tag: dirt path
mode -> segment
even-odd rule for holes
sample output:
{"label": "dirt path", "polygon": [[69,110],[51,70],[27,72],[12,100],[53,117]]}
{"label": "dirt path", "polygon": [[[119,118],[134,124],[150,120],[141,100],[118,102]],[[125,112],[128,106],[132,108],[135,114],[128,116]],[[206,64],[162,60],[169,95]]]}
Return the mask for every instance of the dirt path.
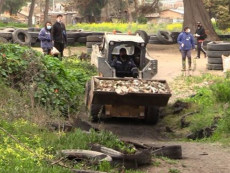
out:
{"label": "dirt path", "polygon": [[[178,161],[174,164],[165,162],[157,166],[148,166],[141,169],[147,173],[168,173],[171,168],[171,173],[178,171],[181,173],[230,173],[230,166],[229,162],[230,158],[230,148],[224,148],[217,144],[213,144],[190,142],[172,141],[168,141],[164,134],[164,127],[152,126],[145,125],[144,123],[137,120],[123,119],[108,119],[99,124],[93,123],[92,125],[101,129],[106,129],[111,131],[122,139],[127,140],[143,143],[150,144],[154,144],[158,146],[175,145],[182,145],[183,159]],[[148,45],[148,51],[150,55],[158,60],[158,74],[153,78],[158,79],[165,79],[168,81],[169,85],[173,84],[175,78],[182,75],[181,68],[181,56],[178,50],[178,45],[174,44],[175,45]],[[196,66],[194,66],[194,59],[193,62],[193,68],[196,68],[194,72],[191,73],[191,75],[199,75],[205,73],[210,73],[214,74],[223,75],[221,71],[210,71],[206,70],[207,59],[203,58],[196,60]],[[70,54],[78,54],[83,51],[83,52],[87,52],[85,47],[75,47],[68,50],[66,48],[64,53],[67,57]],[[172,90],[173,96],[170,98],[171,102],[179,95]],[[86,120],[88,119],[85,112],[81,117]],[[196,55],[196,51],[192,53],[193,59]]]}
{"label": "dirt path", "polygon": [[[168,173],[170,169],[174,170],[178,170],[182,173],[230,173],[230,164],[228,163],[230,159],[230,149],[222,147],[216,144],[211,144],[191,142],[186,142],[168,141],[164,134],[164,127],[152,126],[148,126],[141,122],[137,120],[123,119],[108,119],[99,124],[92,124],[102,129],[106,129],[111,131],[120,137],[121,139],[126,140],[134,141],[142,143],[161,145],[163,146],[173,144],[182,145],[183,159],[178,161],[176,164],[169,164],[165,163],[158,166],[148,166],[142,170],[149,173]],[[158,74],[153,78],[158,79],[166,79],[169,83],[170,86],[174,81],[175,78],[182,75],[181,68],[181,55],[178,49],[178,45],[148,45],[148,50],[150,55],[158,60]],[[195,71],[190,74],[193,75],[199,75],[205,73],[211,73],[215,74],[222,75],[222,71],[210,71],[206,70],[207,59],[203,57],[195,61],[196,63]],[[196,55],[195,51],[192,54],[193,59]],[[194,67],[194,60],[193,62],[193,69]],[[173,90],[171,94],[174,94]],[[173,96],[172,99],[175,97],[177,96]]]}

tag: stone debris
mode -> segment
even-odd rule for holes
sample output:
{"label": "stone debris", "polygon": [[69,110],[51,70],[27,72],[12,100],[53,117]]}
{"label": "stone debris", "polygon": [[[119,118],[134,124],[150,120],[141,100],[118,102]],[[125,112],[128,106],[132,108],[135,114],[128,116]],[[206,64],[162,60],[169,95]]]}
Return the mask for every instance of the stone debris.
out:
{"label": "stone debris", "polygon": [[138,79],[130,80],[104,80],[96,79],[95,84],[95,91],[96,91],[115,92],[119,94],[136,93],[154,93],[163,94],[170,93],[170,92],[166,84],[162,82],[158,81],[142,80],[136,80]]}

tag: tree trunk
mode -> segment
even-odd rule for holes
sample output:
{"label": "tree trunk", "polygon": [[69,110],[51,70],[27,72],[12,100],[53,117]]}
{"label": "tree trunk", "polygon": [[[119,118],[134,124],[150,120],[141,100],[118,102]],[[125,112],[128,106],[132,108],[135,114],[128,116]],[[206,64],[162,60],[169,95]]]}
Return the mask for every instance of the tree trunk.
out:
{"label": "tree trunk", "polygon": [[32,19],[34,11],[35,4],[35,0],[31,0],[30,11],[29,10],[28,22],[28,26],[31,27],[32,27]]}
{"label": "tree trunk", "polygon": [[44,23],[48,21],[48,16],[49,4],[49,0],[46,0],[45,3],[44,17],[44,19],[43,23],[46,24]]}
{"label": "tree trunk", "polygon": [[186,26],[191,28],[191,32],[194,34],[196,30],[196,24],[198,21],[201,22],[203,27],[205,28],[207,36],[208,36],[208,40],[216,41],[220,39],[219,38],[215,31],[210,18],[208,14],[202,1],[200,0],[183,0],[184,4],[184,20],[183,27],[187,27]]}
{"label": "tree trunk", "polygon": [[2,9],[4,2],[4,0],[0,0],[0,15],[2,13]]}
{"label": "tree trunk", "polygon": [[128,22],[130,22],[131,24],[132,20],[131,9],[130,7],[129,0],[126,0],[126,3],[128,16],[127,19],[128,17]]}

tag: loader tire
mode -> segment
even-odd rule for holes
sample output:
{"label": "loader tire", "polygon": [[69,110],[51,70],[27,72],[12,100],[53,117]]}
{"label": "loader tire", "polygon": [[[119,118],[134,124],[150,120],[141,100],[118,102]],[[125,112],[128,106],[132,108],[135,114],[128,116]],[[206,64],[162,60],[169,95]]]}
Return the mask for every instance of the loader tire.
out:
{"label": "loader tire", "polygon": [[93,122],[98,122],[98,121],[103,109],[103,105],[99,104],[91,104],[89,112],[90,116],[90,121]]}
{"label": "loader tire", "polygon": [[148,124],[155,124],[153,125],[157,124],[157,123],[159,119],[159,108],[155,106],[148,106],[150,107],[146,107],[145,114],[145,122]]}
{"label": "loader tire", "polygon": [[141,36],[144,41],[146,45],[147,45],[149,41],[149,37],[147,33],[143,30],[138,30],[134,33],[140,35],[140,38]]}
{"label": "loader tire", "polygon": [[86,82],[85,89],[85,93],[84,100],[86,108],[87,108],[88,104],[89,97],[89,93],[91,88],[91,81],[90,80]]}

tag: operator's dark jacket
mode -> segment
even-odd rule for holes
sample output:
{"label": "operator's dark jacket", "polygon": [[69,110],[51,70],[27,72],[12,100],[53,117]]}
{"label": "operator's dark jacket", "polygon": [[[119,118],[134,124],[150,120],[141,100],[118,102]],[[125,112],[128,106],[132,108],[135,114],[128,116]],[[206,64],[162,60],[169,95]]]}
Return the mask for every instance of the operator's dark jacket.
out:
{"label": "operator's dark jacket", "polygon": [[54,41],[55,42],[59,43],[63,43],[63,44],[67,42],[66,33],[66,29],[64,24],[63,23],[55,22],[55,23],[52,28],[52,37]]}
{"label": "operator's dark jacket", "polygon": [[138,69],[136,65],[133,60],[129,57],[127,57],[126,61],[122,61],[120,58],[120,57],[116,58],[112,61],[111,67],[115,68],[116,70],[116,76],[119,77],[131,77],[129,76],[137,77],[138,75]]}
{"label": "operator's dark jacket", "polygon": [[198,27],[195,33],[201,36],[199,37],[197,37],[197,41],[200,40],[205,40],[205,34],[206,36],[205,31],[205,29],[201,26],[199,29]]}

